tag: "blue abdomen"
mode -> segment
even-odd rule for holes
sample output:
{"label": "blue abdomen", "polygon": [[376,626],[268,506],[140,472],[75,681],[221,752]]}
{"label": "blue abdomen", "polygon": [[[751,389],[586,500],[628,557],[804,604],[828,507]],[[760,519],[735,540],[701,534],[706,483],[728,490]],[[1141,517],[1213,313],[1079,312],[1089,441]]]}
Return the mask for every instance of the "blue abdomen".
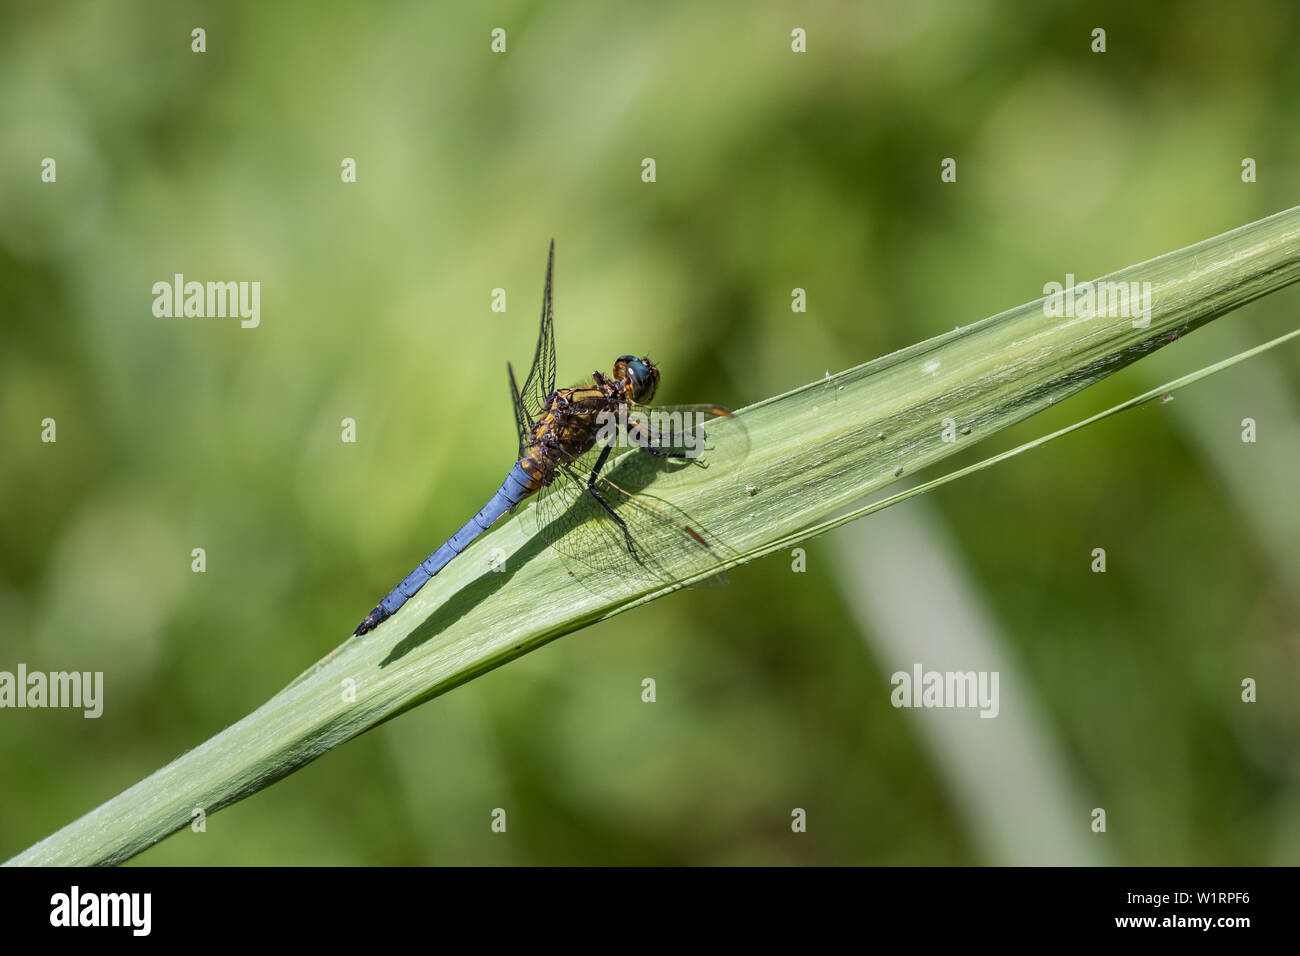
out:
{"label": "blue abdomen", "polygon": [[481,510],[400,582],[370,613],[355,630],[355,634],[364,634],[393,614],[429,580],[438,573],[509,509],[518,504],[531,494],[529,477],[518,462],[499,489]]}

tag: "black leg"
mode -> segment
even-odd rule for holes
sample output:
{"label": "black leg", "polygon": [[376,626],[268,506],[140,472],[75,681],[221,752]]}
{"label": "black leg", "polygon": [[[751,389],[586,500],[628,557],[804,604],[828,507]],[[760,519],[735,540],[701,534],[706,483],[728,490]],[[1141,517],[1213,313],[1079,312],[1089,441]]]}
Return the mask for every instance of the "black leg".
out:
{"label": "black leg", "polygon": [[[658,458],[665,459],[682,459],[691,457],[687,451],[670,451],[666,452],[653,447],[658,436],[652,431],[637,423],[633,422],[627,426],[627,430],[634,443],[645,451]],[[698,464],[702,464],[697,457],[693,460]]]}
{"label": "black leg", "polygon": [[[595,484],[598,475],[608,458],[613,445],[605,445],[602,450],[588,478],[587,485],[587,490],[608,513],[619,526],[623,534],[628,552],[635,556],[635,549],[626,523],[622,517],[618,515],[597,488]],[[570,471],[570,477],[576,478]]]}
{"label": "black leg", "polygon": [[608,459],[612,445],[606,444],[603,448],[589,475],[587,484],[589,489],[593,489],[596,478]]}
{"label": "black leg", "polygon": [[663,459],[680,459],[689,457],[688,453],[684,451],[672,452],[667,452],[655,449],[647,445],[642,448],[653,456]]}

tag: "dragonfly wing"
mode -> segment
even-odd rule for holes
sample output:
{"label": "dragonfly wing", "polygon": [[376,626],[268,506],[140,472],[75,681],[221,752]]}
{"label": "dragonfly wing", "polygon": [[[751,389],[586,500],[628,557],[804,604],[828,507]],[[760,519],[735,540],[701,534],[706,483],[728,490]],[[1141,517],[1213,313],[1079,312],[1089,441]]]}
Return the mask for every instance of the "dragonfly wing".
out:
{"label": "dragonfly wing", "polygon": [[[666,585],[706,573],[724,562],[726,553],[717,540],[682,511],[666,501],[643,492],[633,492],[606,476],[605,470],[622,471],[617,462],[628,462],[626,453],[611,465],[612,456],[593,480],[592,471],[601,451],[599,446],[583,456],[558,462],[554,482],[541,492],[533,511],[537,533],[561,555],[567,568],[584,586],[598,594],[606,594],[611,586],[629,579],[649,587]],[[700,583],[720,583],[713,578]]]}
{"label": "dragonfly wing", "polygon": [[523,407],[533,422],[537,421],[540,417],[547,398],[555,389],[556,375],[556,356],[553,323],[553,298],[554,239],[551,241],[548,257],[539,334],[533,363],[521,393]]}
{"label": "dragonfly wing", "polygon": [[513,408],[514,420],[517,428],[519,447],[519,457],[523,458],[527,449],[530,435],[535,424],[535,418],[530,417],[523,404],[520,392],[511,363],[507,362]]}
{"label": "dragonfly wing", "polygon": [[[743,419],[720,405],[631,405],[628,411],[627,440],[632,447],[640,446],[654,454],[638,454],[633,458],[619,459],[620,475],[610,477],[624,486],[641,486],[631,477],[624,477],[628,471],[651,472],[658,488],[667,488],[691,479],[694,468],[710,468],[711,476],[716,470],[733,471],[749,456],[749,436]],[[641,484],[650,482],[651,475],[646,475]]]}

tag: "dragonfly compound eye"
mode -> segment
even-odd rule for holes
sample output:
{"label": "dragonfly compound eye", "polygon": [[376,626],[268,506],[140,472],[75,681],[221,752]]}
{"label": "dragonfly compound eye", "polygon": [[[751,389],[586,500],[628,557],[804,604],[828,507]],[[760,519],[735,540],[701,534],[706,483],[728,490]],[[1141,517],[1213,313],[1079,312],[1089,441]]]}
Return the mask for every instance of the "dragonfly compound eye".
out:
{"label": "dragonfly compound eye", "polygon": [[614,367],[614,378],[624,380],[631,388],[633,401],[644,404],[650,402],[657,388],[660,374],[656,365],[646,357],[638,358],[631,355],[620,356]]}

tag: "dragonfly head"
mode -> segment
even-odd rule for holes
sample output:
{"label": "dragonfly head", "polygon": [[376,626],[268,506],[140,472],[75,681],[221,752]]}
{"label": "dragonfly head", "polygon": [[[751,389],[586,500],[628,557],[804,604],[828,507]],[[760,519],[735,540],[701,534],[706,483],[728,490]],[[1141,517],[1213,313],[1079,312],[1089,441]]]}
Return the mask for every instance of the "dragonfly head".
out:
{"label": "dragonfly head", "polygon": [[632,355],[623,355],[616,362],[613,369],[613,379],[625,381],[630,387],[633,400],[640,404],[648,404],[652,399],[658,386],[660,375],[658,368],[648,357],[637,358]]}

